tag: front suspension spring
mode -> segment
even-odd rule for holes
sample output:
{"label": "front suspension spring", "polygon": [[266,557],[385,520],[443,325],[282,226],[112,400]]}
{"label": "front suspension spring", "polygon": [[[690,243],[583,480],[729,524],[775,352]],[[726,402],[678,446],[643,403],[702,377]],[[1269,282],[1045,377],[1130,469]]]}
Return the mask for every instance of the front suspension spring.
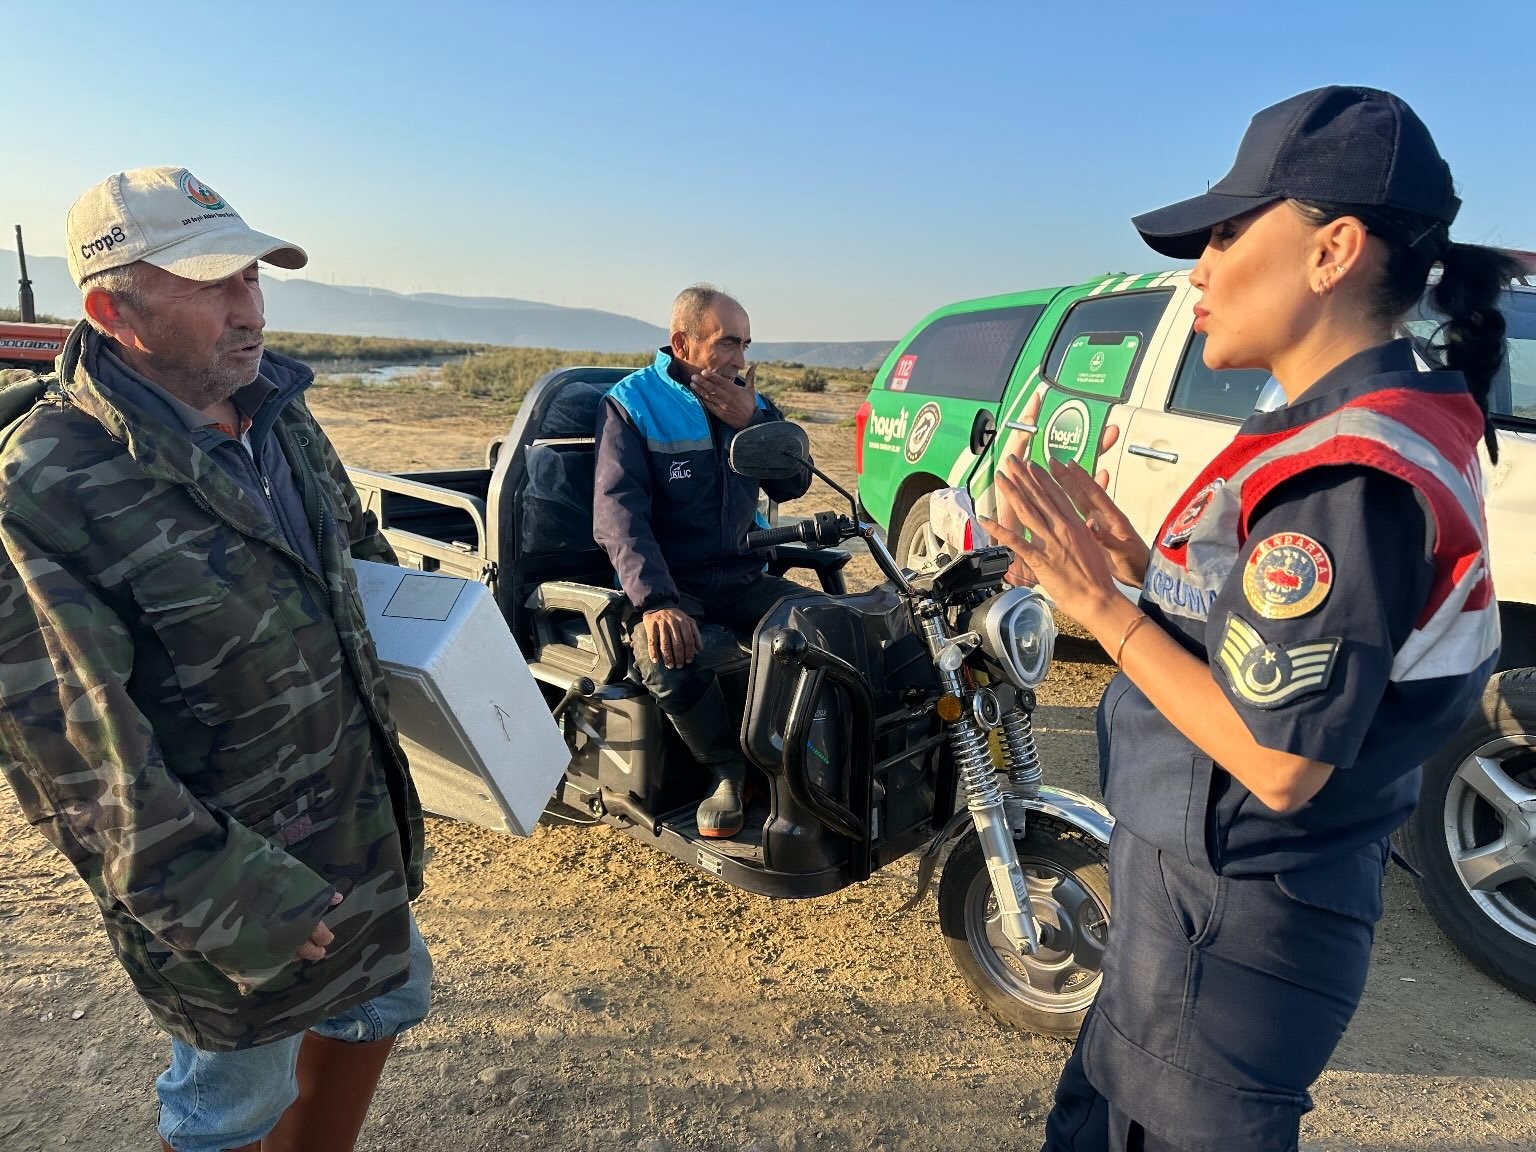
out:
{"label": "front suspension spring", "polygon": [[1004,763],[1008,773],[1011,790],[1021,795],[1035,795],[1043,777],[1038,750],[1033,731],[1031,714],[1023,708],[1014,708],[1004,715],[1002,727],[1002,746]]}
{"label": "front suspension spring", "polygon": [[968,715],[953,723],[950,733],[951,744],[959,771],[966,790],[968,807],[974,812],[1000,804],[1002,799],[993,765],[988,739],[973,717]]}

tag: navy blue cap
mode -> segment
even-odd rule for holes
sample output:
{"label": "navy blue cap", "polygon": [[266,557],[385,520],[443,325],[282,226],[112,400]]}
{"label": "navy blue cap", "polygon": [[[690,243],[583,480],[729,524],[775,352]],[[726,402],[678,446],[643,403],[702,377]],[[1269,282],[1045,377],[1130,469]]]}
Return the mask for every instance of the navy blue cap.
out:
{"label": "navy blue cap", "polygon": [[1215,225],[1287,198],[1402,210],[1450,225],[1460,208],[1448,168],[1425,125],[1405,102],[1390,92],[1363,87],[1331,86],[1299,94],[1255,114],[1243,138],[1233,168],[1205,194],[1135,217],[1132,222],[1148,245],[1160,254],[1179,259],[1199,258]]}

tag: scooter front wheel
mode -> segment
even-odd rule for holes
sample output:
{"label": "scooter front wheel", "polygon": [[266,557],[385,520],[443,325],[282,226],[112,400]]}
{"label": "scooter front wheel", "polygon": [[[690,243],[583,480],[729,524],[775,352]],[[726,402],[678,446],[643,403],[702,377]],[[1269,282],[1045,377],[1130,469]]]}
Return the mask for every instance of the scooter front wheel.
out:
{"label": "scooter front wheel", "polygon": [[997,904],[979,840],[972,829],[955,846],[943,870],[938,896],[940,924],[948,948],[967,985],[993,1015],[1010,1026],[1045,1035],[1074,1037],[1099,989],[1110,911],[1107,848],[1086,834],[1053,818],[1031,813],[1025,836],[1014,841],[1040,936],[1040,948],[1033,956],[1015,947],[1002,932]]}

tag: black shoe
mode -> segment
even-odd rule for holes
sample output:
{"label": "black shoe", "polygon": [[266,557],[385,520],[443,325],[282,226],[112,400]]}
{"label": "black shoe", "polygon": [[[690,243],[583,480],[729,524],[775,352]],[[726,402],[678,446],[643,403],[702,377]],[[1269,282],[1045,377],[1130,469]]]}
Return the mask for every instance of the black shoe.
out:
{"label": "black shoe", "polygon": [[717,771],[717,785],[713,793],[700,804],[697,810],[696,821],[700,836],[708,838],[729,838],[740,832],[744,823],[744,811],[741,796],[741,778],[737,775],[726,775]]}

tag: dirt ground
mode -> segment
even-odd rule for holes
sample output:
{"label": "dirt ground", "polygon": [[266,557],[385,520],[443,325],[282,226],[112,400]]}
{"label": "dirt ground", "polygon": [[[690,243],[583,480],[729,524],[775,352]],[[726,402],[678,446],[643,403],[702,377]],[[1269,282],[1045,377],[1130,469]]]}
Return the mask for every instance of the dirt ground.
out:
{"label": "dirt ground", "polygon": [[[1067,1044],[1003,1030],[970,999],[941,943],[933,898],[904,919],[894,915],[914,882],[910,857],[856,888],[811,902],[777,902],[735,892],[606,828],[543,827],[525,841],[431,819],[428,887],[416,910],[436,963],[434,1015],[399,1043],[360,1146],[369,1149],[906,1150],[1036,1148]],[[1314,1093],[1318,1106],[1303,1124],[1303,1148],[1317,1152],[1536,1148],[1536,1006],[1501,989],[1464,962],[1431,922],[1403,873],[1393,870],[1363,1007]],[[11,1152],[64,1148],[103,1152],[154,1147],[153,1082],[167,1051],[112,958],[86,890],[4,796],[0,801],[0,1149]],[[350,463],[403,470],[478,463],[498,421],[442,398],[317,393],[313,403]],[[1067,638],[1041,703],[1042,747],[1051,781],[1093,792],[1092,708],[1108,674],[1097,648]],[[819,455],[846,476],[848,428],[829,424],[812,428]],[[830,504],[814,491],[802,510]]]}

